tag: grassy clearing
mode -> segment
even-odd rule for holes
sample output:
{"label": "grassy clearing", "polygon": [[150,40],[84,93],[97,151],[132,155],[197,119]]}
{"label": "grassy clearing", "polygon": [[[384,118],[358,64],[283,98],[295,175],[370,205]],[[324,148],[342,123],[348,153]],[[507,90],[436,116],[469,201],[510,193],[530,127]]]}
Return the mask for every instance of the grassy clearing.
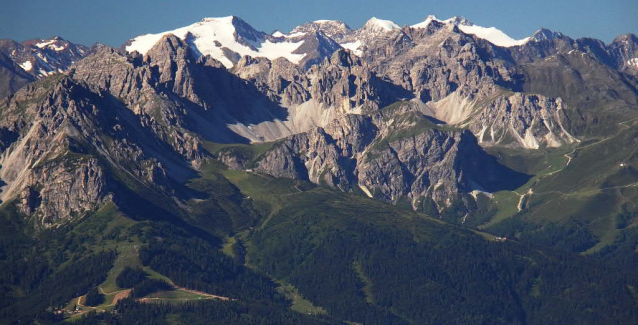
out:
{"label": "grassy clearing", "polygon": [[327,314],[326,310],[321,307],[316,306],[310,301],[304,298],[293,285],[289,284],[282,280],[278,280],[280,281],[276,281],[280,285],[277,289],[278,292],[282,294],[287,298],[292,301],[291,309],[300,313],[307,314]]}
{"label": "grassy clearing", "polygon": [[122,271],[126,266],[133,267],[142,267],[138,257],[139,249],[139,244],[132,244],[134,245],[123,246],[118,249],[118,256],[115,262],[113,267],[110,271],[107,278],[100,286],[104,293],[107,294],[121,290],[123,290],[116,285],[116,279]]}
{"label": "grassy clearing", "polygon": [[[93,251],[116,250],[118,255],[104,282],[98,286],[100,291],[104,296],[104,301],[101,305],[94,307],[81,307],[86,310],[100,310],[104,311],[114,308],[113,302],[115,297],[126,290],[117,286],[116,279],[125,267],[139,267],[145,270],[151,278],[161,279],[165,281],[170,282],[168,278],[152,270],[148,267],[143,267],[139,259],[139,249],[141,244],[138,239],[129,234],[129,228],[137,223],[136,222],[123,216],[121,212],[115,204],[109,201],[94,214],[87,217],[72,230],[72,232],[86,234],[94,234],[95,242],[87,246]],[[69,302],[65,308],[67,310],[74,310],[79,298],[74,298]],[[77,315],[73,315],[68,319],[75,319]]]}
{"label": "grassy clearing", "polygon": [[597,244],[581,254],[586,255],[598,252],[603,248],[612,244],[620,233],[622,231],[616,227],[617,221],[615,216],[609,216],[604,218],[601,218],[600,222],[595,222],[592,228],[595,232],[594,234],[598,236],[599,240]]}
{"label": "grassy clearing", "polygon": [[227,238],[225,243],[223,246],[221,251],[228,256],[234,259],[238,257],[236,255],[234,252],[233,248],[236,243],[237,243],[237,239],[233,236],[234,237],[229,237]]}
{"label": "grassy clearing", "polygon": [[566,165],[568,158],[564,156],[573,150],[574,145],[567,145],[559,148],[523,149],[518,148],[496,147],[487,148],[486,151],[497,158],[500,163],[516,171],[539,177],[562,169]]}
{"label": "grassy clearing", "polygon": [[540,276],[536,278],[530,291],[530,296],[538,298],[541,294],[540,291],[540,287],[542,283],[542,279]]}
{"label": "grassy clearing", "polygon": [[187,300],[193,300],[212,299],[211,297],[193,292],[179,289],[174,290],[156,292],[149,295],[146,298],[162,300],[180,300],[178,301]]}
{"label": "grassy clearing", "polygon": [[260,228],[262,228],[269,222],[270,218],[289,202],[290,197],[312,187],[312,186],[304,182],[281,178],[277,178],[248,172],[233,170],[226,170],[221,172],[231,183],[239,188],[242,193],[254,202],[266,205],[268,212],[265,219],[261,223]]}
{"label": "grassy clearing", "polygon": [[372,281],[366,276],[360,263],[356,262],[353,262],[353,268],[360,280],[364,283],[364,287],[362,288],[363,294],[364,292],[366,302],[370,303],[371,304],[375,304],[375,299],[374,294],[372,289],[373,285]]}
{"label": "grassy clearing", "polygon": [[224,144],[207,141],[203,141],[203,147],[210,153],[216,155],[225,152],[231,153],[248,161],[248,165],[250,166],[260,159],[260,157],[274,146],[278,141],[247,144]]}
{"label": "grassy clearing", "polygon": [[519,212],[518,209],[518,205],[520,198],[520,196],[513,192],[509,191],[501,191],[493,194],[493,201],[497,206],[498,211],[494,217],[488,222],[478,227],[482,229],[488,228],[508,218],[512,217]]}

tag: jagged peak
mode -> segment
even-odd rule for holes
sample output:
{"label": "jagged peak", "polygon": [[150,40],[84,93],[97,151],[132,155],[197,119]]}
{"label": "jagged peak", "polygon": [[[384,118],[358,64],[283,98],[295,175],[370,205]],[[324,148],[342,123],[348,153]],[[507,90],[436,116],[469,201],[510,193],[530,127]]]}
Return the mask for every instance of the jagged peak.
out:
{"label": "jagged peak", "polygon": [[535,41],[539,41],[550,40],[564,37],[564,34],[545,28],[541,28],[532,35],[531,39]]}
{"label": "jagged peak", "polygon": [[458,26],[474,26],[474,24],[466,18],[462,16],[455,16],[445,20],[440,20],[434,15],[429,15],[423,22],[410,26],[413,28],[426,28],[434,21],[445,24],[450,24]]}
{"label": "jagged peak", "polygon": [[635,34],[631,33],[626,33],[628,34],[621,35],[615,38],[612,42],[613,43],[625,42],[629,42],[638,43],[638,38]]}
{"label": "jagged peak", "polygon": [[319,24],[326,24],[337,25],[346,26],[348,25],[344,22],[339,20],[316,20],[310,23]]}
{"label": "jagged peak", "polygon": [[291,32],[291,34],[299,32],[304,32],[322,30],[330,28],[331,29],[336,29],[342,32],[347,32],[352,30],[345,22],[337,20],[315,20],[315,21],[302,24],[294,28]]}
{"label": "jagged peak", "polygon": [[[153,47],[146,52],[145,57],[149,57],[155,60],[163,56],[174,57],[177,53],[183,53],[179,55],[184,56],[190,55],[187,53],[189,46],[180,38],[173,34],[168,33],[162,36],[160,40],[153,45]],[[187,51],[178,51],[179,49],[183,49]]]}
{"label": "jagged peak", "polygon": [[267,34],[257,30],[237,16],[228,16],[217,18],[206,18],[197,23],[170,31],[154,34],[141,35],[128,42],[124,47],[127,52],[137,51],[141,54],[146,54],[165,34],[173,34],[188,44],[197,56],[209,55],[219,61],[227,68],[232,68],[238,59],[245,54],[255,57],[262,56],[271,59],[283,57],[295,63],[299,63],[304,58],[304,54],[292,53],[303,44],[303,40],[277,39]]}
{"label": "jagged peak", "polygon": [[446,20],[441,20],[430,14],[423,22],[411,26],[412,28],[419,29],[425,29],[429,27],[432,22],[440,23],[451,26],[457,26],[459,30],[466,34],[470,34],[487,41],[497,46],[506,47],[518,46],[527,42],[530,38],[526,38],[518,40],[512,38],[500,30],[494,27],[484,27],[476,25],[464,17],[460,16],[455,16]]}
{"label": "jagged peak", "polygon": [[74,44],[70,42],[59,36],[55,36],[45,39],[37,38],[28,40],[21,43],[23,46],[36,48],[41,49],[47,49],[55,51],[62,51],[67,49],[69,45]]}
{"label": "jagged peak", "polygon": [[182,47],[186,45],[185,44],[180,38],[175,35],[171,33],[162,36],[158,42],[149,50],[149,52],[153,51],[155,48],[159,48],[165,45],[169,45],[170,46],[174,49],[178,47]]}
{"label": "jagged peak", "polygon": [[351,67],[357,65],[361,65],[361,62],[358,56],[357,56],[349,50],[345,49],[340,49],[335,51],[330,58],[330,63],[345,67]]}
{"label": "jagged peak", "polygon": [[458,26],[474,26],[474,24],[466,18],[462,16],[455,16],[453,17],[441,22],[452,24]]}

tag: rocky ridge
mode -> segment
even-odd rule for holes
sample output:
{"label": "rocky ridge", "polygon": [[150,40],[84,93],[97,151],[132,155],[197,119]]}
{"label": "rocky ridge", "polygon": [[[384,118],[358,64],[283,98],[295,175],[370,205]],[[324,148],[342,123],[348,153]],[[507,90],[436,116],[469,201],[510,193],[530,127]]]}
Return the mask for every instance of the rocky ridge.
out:
{"label": "rocky ridge", "polygon": [[[308,61],[293,63],[289,59],[232,54],[232,68],[200,50],[189,35],[164,34],[142,54],[100,45],[93,48],[88,56],[72,64],[68,73],[50,76],[5,98],[0,136],[4,201],[18,200],[22,213],[38,216],[43,224],[71,218],[96,208],[113,194],[115,200],[123,177],[128,177],[168,197],[208,159],[217,158],[232,168],[323,184],[349,192],[359,192],[395,204],[407,204],[415,209],[441,212],[460,204],[470,204],[475,193],[509,189],[527,177],[502,166],[480,148],[492,146],[534,149],[561,146],[614,132],[622,118],[632,118],[638,106],[638,82],[632,74],[631,58],[635,55],[635,35],[620,37],[610,45],[590,39],[573,40],[562,34],[542,29],[521,46],[501,47],[459,28],[469,22],[430,20],[426,25],[400,27],[388,21],[373,19],[355,32],[342,22],[320,21],[301,26],[289,34],[258,32],[243,21],[233,18],[234,42],[256,50],[255,42],[302,42],[308,46],[303,52]],[[272,147],[252,163],[231,151],[209,152],[210,144],[273,142]],[[341,45],[361,41],[362,47],[346,49]],[[16,80],[15,86],[36,77],[23,73],[24,81]],[[72,201],[61,193],[76,192]],[[17,71],[14,64],[3,67]]]}

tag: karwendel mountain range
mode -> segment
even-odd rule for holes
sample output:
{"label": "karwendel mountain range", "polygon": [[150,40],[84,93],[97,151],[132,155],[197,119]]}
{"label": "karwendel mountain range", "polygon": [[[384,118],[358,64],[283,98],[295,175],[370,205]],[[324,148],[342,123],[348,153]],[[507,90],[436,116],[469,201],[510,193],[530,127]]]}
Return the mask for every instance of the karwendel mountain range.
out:
{"label": "karwendel mountain range", "polygon": [[638,318],[638,38],[634,34],[621,35],[608,44],[594,38],[575,38],[543,28],[527,38],[516,40],[497,29],[478,26],[461,16],[443,20],[432,16],[410,27],[374,17],[355,31],[342,21],[321,20],[303,24],[288,32],[263,33],[239,17],[207,18],[181,29],[134,37],[117,49],[100,43],[87,48],[59,37],[26,41],[0,40],[0,324],[307,324],[637,324]]}

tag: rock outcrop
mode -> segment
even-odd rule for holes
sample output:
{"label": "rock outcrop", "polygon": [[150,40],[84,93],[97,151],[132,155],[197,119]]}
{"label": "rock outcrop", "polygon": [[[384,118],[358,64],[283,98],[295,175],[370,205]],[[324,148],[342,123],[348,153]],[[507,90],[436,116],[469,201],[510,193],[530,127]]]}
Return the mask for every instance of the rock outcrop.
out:
{"label": "rock outcrop", "polygon": [[[476,190],[491,191],[512,187],[526,177],[501,166],[481,149],[470,131],[438,127],[419,112],[418,105],[407,103],[371,115],[351,115],[335,120],[324,128],[317,128],[305,133],[296,135],[278,143],[258,161],[255,171],[274,176],[308,180],[314,183],[323,184],[346,191],[361,190],[369,196],[396,204],[402,200],[408,200],[413,208],[419,208],[424,198],[433,199],[440,209],[444,209],[462,198],[462,194]],[[505,182],[499,177],[508,177],[512,183]]]}
{"label": "rock outcrop", "polygon": [[[39,226],[48,226],[74,219],[96,209],[110,196],[115,184],[126,177],[159,189],[168,184],[167,171],[159,160],[166,156],[159,155],[157,146],[131,128],[127,114],[128,110],[106,93],[92,90],[66,77],[51,77],[30,85],[17,92],[2,110],[3,119],[0,123],[5,148],[0,156],[2,188],[1,199],[8,204],[15,201],[21,212],[36,217],[35,224]],[[146,150],[154,153],[154,157],[147,156]],[[181,171],[175,168],[176,175]]]}

